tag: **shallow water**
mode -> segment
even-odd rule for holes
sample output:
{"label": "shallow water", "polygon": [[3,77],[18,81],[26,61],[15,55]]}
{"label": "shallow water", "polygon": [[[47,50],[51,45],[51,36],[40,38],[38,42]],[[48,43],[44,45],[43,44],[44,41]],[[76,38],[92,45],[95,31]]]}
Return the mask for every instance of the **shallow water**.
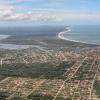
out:
{"label": "shallow water", "polygon": [[22,45],[10,44],[0,44],[0,48],[3,49],[7,49],[11,50],[16,49],[26,49],[32,46],[28,45]]}

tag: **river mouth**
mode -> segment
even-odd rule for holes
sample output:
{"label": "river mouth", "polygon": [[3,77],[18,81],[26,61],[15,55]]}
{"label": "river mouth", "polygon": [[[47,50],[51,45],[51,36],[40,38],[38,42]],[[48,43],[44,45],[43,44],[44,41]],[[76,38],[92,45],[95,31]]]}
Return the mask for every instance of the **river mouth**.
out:
{"label": "river mouth", "polygon": [[[11,50],[20,49],[26,49],[30,47],[29,45],[20,45],[12,44],[8,44],[0,43],[0,49],[7,49]],[[10,35],[4,35],[0,34],[0,40],[6,39],[10,37]]]}
{"label": "river mouth", "polygon": [[33,46],[27,45],[22,45],[10,44],[2,44],[4,43],[0,44],[0,49],[6,49],[13,50],[22,49],[26,49],[31,47]]}
{"label": "river mouth", "polygon": [[32,48],[36,48],[40,50],[44,50],[44,48],[38,45],[22,45],[10,44],[2,44],[4,43],[0,44],[0,49],[2,49],[15,50],[25,49]]}
{"label": "river mouth", "polygon": [[[20,44],[22,45],[14,44],[4,43],[0,43],[0,49],[4,49],[13,50],[17,50],[31,48],[36,48],[40,50],[44,50],[42,49],[44,48],[38,45],[24,45]],[[10,37],[10,35],[0,35],[0,40],[6,39]]]}

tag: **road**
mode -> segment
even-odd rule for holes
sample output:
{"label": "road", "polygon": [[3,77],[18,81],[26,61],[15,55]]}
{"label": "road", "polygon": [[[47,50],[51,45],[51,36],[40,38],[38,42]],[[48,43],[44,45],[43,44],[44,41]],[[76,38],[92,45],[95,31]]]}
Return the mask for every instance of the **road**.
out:
{"label": "road", "polygon": [[[67,80],[69,80],[76,74],[78,70],[86,59],[88,58],[86,56],[81,63],[79,65],[75,71],[69,78],[65,79],[65,80],[58,91],[53,99],[54,100],[56,100],[57,97],[61,91]],[[73,67],[74,67],[74,66],[73,65]],[[66,72],[65,71],[65,73],[66,73]]]}

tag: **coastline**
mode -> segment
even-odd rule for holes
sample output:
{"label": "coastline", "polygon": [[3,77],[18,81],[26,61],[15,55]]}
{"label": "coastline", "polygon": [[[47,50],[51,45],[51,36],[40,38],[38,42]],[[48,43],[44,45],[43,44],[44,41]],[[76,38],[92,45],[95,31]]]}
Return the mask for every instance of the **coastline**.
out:
{"label": "coastline", "polygon": [[7,38],[11,36],[9,35],[4,35],[0,34],[0,40],[6,39]]}
{"label": "coastline", "polygon": [[84,44],[93,45],[100,45],[96,43],[91,43],[79,41],[66,38],[65,36],[64,38],[64,34],[65,34],[71,31],[72,30],[68,27],[64,29],[67,31],[63,31],[59,33],[58,34],[58,38],[64,40],[72,42],[80,43]]}

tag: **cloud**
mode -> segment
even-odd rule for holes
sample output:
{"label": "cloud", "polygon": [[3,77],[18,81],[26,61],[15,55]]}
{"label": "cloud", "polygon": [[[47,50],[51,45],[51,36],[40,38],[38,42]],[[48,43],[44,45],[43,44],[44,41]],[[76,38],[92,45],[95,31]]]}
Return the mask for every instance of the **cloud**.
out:
{"label": "cloud", "polygon": [[4,19],[12,15],[13,13],[13,7],[11,6],[6,6],[8,5],[4,6],[0,6],[0,20],[6,20]]}
{"label": "cloud", "polygon": [[[21,13],[16,11],[16,8],[14,6],[7,4],[3,4],[5,5],[0,5],[0,21],[39,21],[37,22],[42,21],[46,22],[49,21],[53,21],[57,22],[55,21],[59,22],[66,21],[70,21],[85,20],[91,20],[89,21],[96,20],[100,20],[100,13],[91,13],[86,11],[82,12],[72,11],[64,11],[58,10],[60,11],[56,10],[58,11],[55,10],[45,9],[40,8],[42,9],[29,10],[26,12],[21,12]],[[22,1],[24,0],[20,0]]]}
{"label": "cloud", "polygon": [[92,12],[91,14],[89,11],[70,11],[72,10],[66,11],[66,10],[64,11],[60,9],[61,10],[57,10],[52,8],[40,8],[32,9],[32,7],[27,6],[23,5],[25,6],[21,6],[17,5],[17,6],[14,4],[18,4],[22,2],[38,2],[42,1],[55,2],[62,2],[62,0],[0,0],[0,21],[18,21],[16,22],[21,21],[39,21],[37,22],[41,21],[45,22],[52,21],[58,22],[71,21],[89,20],[90,21],[100,20],[100,14],[99,12],[95,13]]}

